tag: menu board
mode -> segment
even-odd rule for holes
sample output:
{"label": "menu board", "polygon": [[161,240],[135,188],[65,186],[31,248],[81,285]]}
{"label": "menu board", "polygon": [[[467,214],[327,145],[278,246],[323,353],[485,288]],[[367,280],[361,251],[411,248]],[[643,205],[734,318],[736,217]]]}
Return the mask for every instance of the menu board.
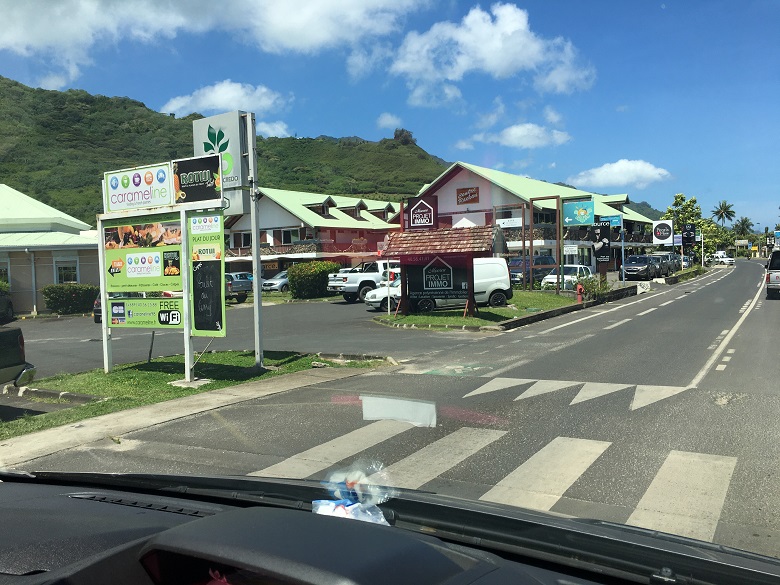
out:
{"label": "menu board", "polygon": [[224,230],[224,219],[221,211],[187,213],[187,223],[190,254],[192,336],[224,337],[226,333],[225,321]]}

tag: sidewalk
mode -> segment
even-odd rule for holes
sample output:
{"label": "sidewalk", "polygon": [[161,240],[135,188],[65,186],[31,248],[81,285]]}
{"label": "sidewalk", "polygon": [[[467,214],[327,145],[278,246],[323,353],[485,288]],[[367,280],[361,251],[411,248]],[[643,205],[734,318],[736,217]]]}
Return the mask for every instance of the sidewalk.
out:
{"label": "sidewalk", "polygon": [[124,434],[222,407],[324,382],[356,376],[372,370],[346,368],[323,368],[302,371],[194,395],[83,420],[76,423],[8,439],[0,444],[0,467],[13,468],[30,462],[41,457],[111,437],[117,437]]}

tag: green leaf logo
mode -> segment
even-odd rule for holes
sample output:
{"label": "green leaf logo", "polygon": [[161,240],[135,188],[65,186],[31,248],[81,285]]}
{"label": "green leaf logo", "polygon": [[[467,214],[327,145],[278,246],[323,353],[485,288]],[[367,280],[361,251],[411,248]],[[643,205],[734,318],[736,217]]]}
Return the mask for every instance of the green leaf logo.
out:
{"label": "green leaf logo", "polygon": [[205,153],[206,152],[221,153],[226,151],[229,145],[229,139],[225,139],[225,133],[220,129],[217,131],[209,124],[207,133],[208,141],[203,143]]}

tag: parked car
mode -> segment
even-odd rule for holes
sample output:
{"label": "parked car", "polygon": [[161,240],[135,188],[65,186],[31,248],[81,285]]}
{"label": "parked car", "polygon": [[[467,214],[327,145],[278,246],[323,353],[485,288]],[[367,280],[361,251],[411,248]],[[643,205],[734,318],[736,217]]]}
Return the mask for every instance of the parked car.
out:
{"label": "parked car", "polygon": [[[94,323],[102,323],[102,295],[99,293],[93,304],[93,310],[92,312]],[[108,292],[108,299],[133,298],[144,298],[146,293],[137,292]],[[180,295],[184,293],[176,293]]]}
{"label": "parked car", "polygon": [[[576,282],[581,279],[593,276],[590,267],[581,265],[563,265],[563,275],[561,288],[565,290],[573,290]],[[543,289],[555,288],[557,282],[561,282],[558,267],[555,267],[548,275],[543,278],[541,285]]]}
{"label": "parked car", "polygon": [[280,272],[276,275],[268,279],[263,280],[262,285],[262,292],[287,292],[289,289],[289,282],[286,270]]}
{"label": "parked car", "polygon": [[682,259],[682,269],[686,269],[691,268],[692,264],[692,260],[690,256],[683,256]]}
{"label": "parked car", "polygon": [[235,279],[253,281],[253,276],[252,272],[232,272],[229,274],[233,275]]}
{"label": "parked car", "polygon": [[671,254],[665,253],[656,252],[649,255],[659,259],[660,266],[660,270],[659,277],[665,277],[671,275],[675,270],[674,265],[675,267],[674,260]]}
{"label": "parked car", "polygon": [[548,255],[538,255],[533,257],[533,261],[531,264],[528,257],[524,258],[523,257],[513,258],[508,261],[510,273],[510,279],[512,284],[522,284],[524,275],[527,283],[530,279],[532,273],[534,281],[538,281],[548,274],[557,264],[555,257]]}
{"label": "parked car", "polygon": [[399,260],[377,260],[379,261],[364,262],[346,272],[332,273],[328,275],[327,291],[341,294],[346,302],[351,303],[359,300],[363,302],[367,293],[377,287],[383,278],[383,273],[389,269],[400,266]]}
{"label": "parked car", "polygon": [[780,297],[780,250],[774,250],[771,254],[766,264],[766,275],[765,279],[766,291],[766,296],[768,299]]}
{"label": "parked car", "polygon": [[247,298],[249,293],[253,292],[253,282],[247,279],[241,279],[235,278],[231,273],[225,273],[225,299],[233,299],[238,303],[243,303]]}
{"label": "parked car", "polygon": [[639,279],[650,280],[656,277],[658,273],[659,265],[654,259],[647,255],[629,255],[626,259],[624,266],[625,280]]}
{"label": "parked car", "polygon": [[735,265],[735,260],[734,258],[729,256],[725,256],[725,257],[720,258],[720,263],[726,265]]}
{"label": "parked car", "polygon": [[21,329],[17,327],[0,327],[0,388],[9,382],[17,386],[23,386],[29,384],[34,379],[36,372],[35,367],[26,361],[24,339]]}
{"label": "parked car", "polygon": [[400,278],[391,278],[389,285],[381,286],[367,293],[364,301],[366,305],[377,310],[386,312],[388,309],[388,296],[390,299],[390,306],[391,310],[395,310],[400,300],[401,295]]}

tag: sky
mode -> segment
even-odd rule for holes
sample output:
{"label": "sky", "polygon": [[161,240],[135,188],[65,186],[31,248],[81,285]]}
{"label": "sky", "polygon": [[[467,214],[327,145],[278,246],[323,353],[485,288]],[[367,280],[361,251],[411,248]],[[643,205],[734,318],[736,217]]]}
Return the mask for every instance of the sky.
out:
{"label": "sky", "polygon": [[238,109],[256,113],[258,135],[284,137],[355,136],[374,141],[392,137],[396,127],[410,130],[421,147],[432,155],[607,194],[629,193],[630,199],[665,211],[677,192],[696,197],[707,217],[721,199],[731,203],[737,218],[748,216],[761,231],[780,222],[780,42],[780,2],[773,0],[540,0],[488,3],[454,0],[57,0],[0,0],[0,75],[29,86],[132,98],[152,109],[181,116],[196,112],[207,116]]}

